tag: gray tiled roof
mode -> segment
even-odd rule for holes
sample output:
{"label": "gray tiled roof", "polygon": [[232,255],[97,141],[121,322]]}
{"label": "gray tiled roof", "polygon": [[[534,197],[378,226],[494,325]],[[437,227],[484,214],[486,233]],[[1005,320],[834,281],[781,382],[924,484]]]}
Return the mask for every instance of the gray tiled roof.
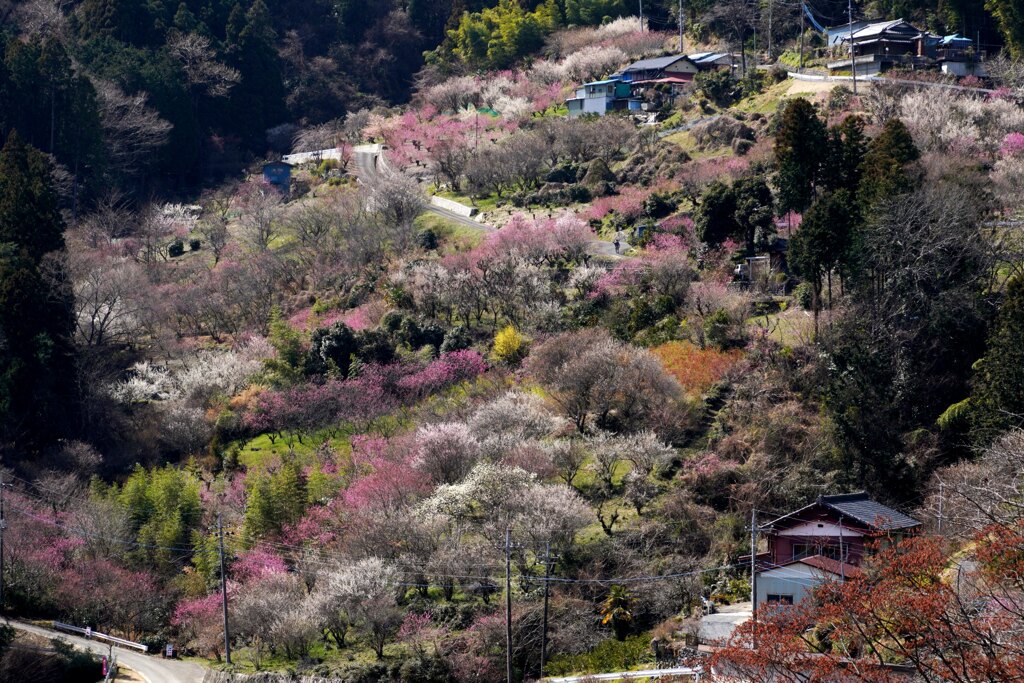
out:
{"label": "gray tiled roof", "polygon": [[787,522],[796,522],[807,521],[805,513],[817,506],[825,507],[846,518],[864,525],[869,528],[884,531],[892,531],[911,528],[919,526],[920,522],[894,509],[872,500],[866,492],[843,494],[819,497],[816,502],[785,515],[767,524],[764,528],[771,528]]}
{"label": "gray tiled roof", "polygon": [[844,494],[820,497],[817,501],[843,515],[875,528],[886,531],[904,529],[919,526],[920,522],[894,509],[872,500],[865,491],[860,493]]}

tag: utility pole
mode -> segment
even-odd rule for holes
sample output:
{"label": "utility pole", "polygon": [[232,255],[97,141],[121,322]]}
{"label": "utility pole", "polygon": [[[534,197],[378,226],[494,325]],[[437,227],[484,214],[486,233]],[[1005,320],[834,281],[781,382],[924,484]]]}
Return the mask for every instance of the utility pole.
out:
{"label": "utility pole", "polygon": [[757,539],[757,514],[756,508],[751,511],[750,543],[751,563],[750,567],[751,577],[750,576],[752,610],[751,617],[754,624],[754,630],[752,633],[752,645],[756,649],[757,602],[757,582],[756,561]]}
{"label": "utility pole", "polygon": [[224,552],[224,537],[221,512],[217,515],[217,526],[219,541],[219,559],[221,580],[222,596],[224,638],[225,652],[225,659],[227,664],[231,665],[231,652],[229,622],[228,611],[228,599],[226,589],[226,578]]}
{"label": "utility pole", "polygon": [[5,604],[4,587],[4,534],[6,527],[6,523],[4,510],[3,489],[8,485],[3,482],[1,474],[0,477],[0,612],[2,612]]}
{"label": "utility pole", "polygon": [[505,566],[506,618],[506,665],[507,683],[512,683],[512,609],[511,586],[511,527],[507,525],[505,539]]}
{"label": "utility pole", "polygon": [[643,0],[639,0],[639,7],[640,27],[640,31],[643,32],[644,30],[643,3]]}
{"label": "utility pole", "polygon": [[684,25],[683,4],[683,0],[679,0],[678,5],[678,19],[679,41],[679,53],[683,53],[684,37]]}
{"label": "utility pole", "polygon": [[[944,485],[944,483],[940,482],[939,489],[938,514],[937,519],[937,533],[941,536],[943,529]],[[0,548],[2,548],[2,536],[0,536]],[[2,503],[0,503],[0,514],[2,514]]]}
{"label": "utility pole", "polygon": [[843,548],[844,548],[843,523],[843,517],[840,515],[839,522],[839,557],[841,578],[844,583],[845,581],[845,560]]}
{"label": "utility pole", "polygon": [[768,0],[768,16],[767,39],[767,45],[768,59],[769,63],[772,63],[772,41],[773,19],[773,0]]}
{"label": "utility pole", "polygon": [[855,97],[857,94],[857,85],[856,72],[855,55],[853,31],[852,4],[852,0],[848,0],[848,10],[849,34],[848,38],[850,45],[851,68],[853,92]]}
{"label": "utility pole", "polygon": [[800,54],[799,61],[799,66],[798,70],[802,72],[804,64],[804,42],[806,7],[801,1],[800,15],[801,21],[799,43]]}
{"label": "utility pole", "polygon": [[540,679],[544,679],[544,671],[547,658],[548,614],[549,612],[549,586],[552,563],[553,560],[557,560],[557,556],[553,557],[550,551],[550,542],[546,542],[545,553],[545,569],[544,586],[543,609],[543,620],[541,649],[540,672]]}

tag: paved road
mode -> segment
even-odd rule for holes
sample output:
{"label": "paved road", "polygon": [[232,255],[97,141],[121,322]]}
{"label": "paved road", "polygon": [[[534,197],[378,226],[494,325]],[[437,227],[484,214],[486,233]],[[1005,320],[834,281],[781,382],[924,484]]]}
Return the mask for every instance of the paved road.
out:
{"label": "paved road", "polygon": [[[165,660],[114,646],[114,650],[120,664],[138,673],[149,683],[201,683],[206,673],[204,668],[194,663],[171,660]],[[68,642],[80,649],[88,650],[101,655],[108,654],[108,645],[103,643],[12,620],[6,622],[13,628],[49,638],[59,638]]]}
{"label": "paved road", "polygon": [[[488,233],[496,231],[496,227],[467,217],[437,206],[433,205],[428,202],[425,206],[425,210],[462,225]],[[369,178],[377,174],[377,153],[372,151],[365,151],[357,149],[354,155],[356,173],[358,177]],[[630,246],[626,241],[620,241],[620,253],[616,253],[613,243],[603,240],[595,239],[590,242],[588,252],[593,255],[614,258],[621,258],[625,252],[629,250]]]}
{"label": "paved road", "polygon": [[579,683],[585,681],[615,681],[646,678],[658,678],[668,676],[688,676],[696,678],[701,674],[701,669],[690,667],[676,667],[674,668],[640,670],[636,671],[605,673],[564,677],[551,677],[543,679],[546,683]]}

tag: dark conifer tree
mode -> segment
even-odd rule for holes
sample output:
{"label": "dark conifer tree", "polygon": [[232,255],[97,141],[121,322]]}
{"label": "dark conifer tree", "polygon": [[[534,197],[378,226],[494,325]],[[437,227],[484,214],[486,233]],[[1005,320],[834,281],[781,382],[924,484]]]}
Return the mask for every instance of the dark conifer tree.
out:
{"label": "dark conifer tree", "polygon": [[74,354],[71,336],[73,331],[73,295],[62,283],[59,260],[51,257],[63,249],[63,225],[51,179],[52,166],[42,153],[21,141],[17,133],[12,133],[0,154],[0,436],[0,451],[9,447],[16,458],[35,451],[68,434],[73,428],[77,407]]}
{"label": "dark conifer tree", "polygon": [[783,112],[775,144],[775,153],[778,172],[776,183],[779,190],[779,207],[782,212],[794,211],[803,212],[811,205],[820,178],[822,165],[827,153],[827,141],[825,125],[810,102],[803,98],[797,98],[789,103]]}

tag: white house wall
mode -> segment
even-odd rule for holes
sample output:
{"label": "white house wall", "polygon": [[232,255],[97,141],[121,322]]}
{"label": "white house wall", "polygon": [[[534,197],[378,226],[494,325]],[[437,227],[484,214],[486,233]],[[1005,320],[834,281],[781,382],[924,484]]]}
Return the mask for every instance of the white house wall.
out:
{"label": "white house wall", "polygon": [[840,525],[829,522],[807,522],[778,532],[778,536],[792,537],[817,538],[839,538],[841,534],[845,538],[861,538],[863,534],[853,529],[843,526],[840,534]]}
{"label": "white house wall", "polygon": [[757,580],[757,601],[759,606],[767,605],[768,595],[787,595],[792,596],[794,604],[799,603],[811,593],[814,588],[825,581],[834,578],[830,574],[806,565],[798,563],[759,573]]}

